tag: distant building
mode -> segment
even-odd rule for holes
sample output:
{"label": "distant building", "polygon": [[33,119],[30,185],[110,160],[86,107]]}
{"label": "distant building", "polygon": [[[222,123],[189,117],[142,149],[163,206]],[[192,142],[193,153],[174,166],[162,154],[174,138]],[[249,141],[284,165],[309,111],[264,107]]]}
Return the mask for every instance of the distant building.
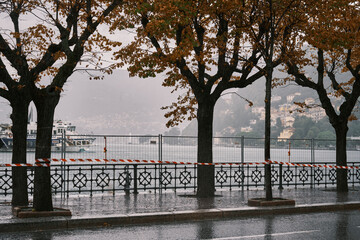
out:
{"label": "distant building", "polygon": [[315,104],[315,99],[313,98],[306,98],[305,100],[305,104],[308,105]]}
{"label": "distant building", "polygon": [[265,108],[263,107],[253,107],[252,109],[252,113],[257,114],[263,114],[261,113],[265,112]]}
{"label": "distant building", "polygon": [[253,131],[253,127],[252,129],[249,125],[248,127],[243,127],[241,128],[241,132],[252,132]]}
{"label": "distant building", "polygon": [[301,93],[297,92],[293,94],[287,96],[287,101],[288,103],[292,103],[294,98],[296,97],[294,96],[301,96]]}
{"label": "distant building", "polygon": [[317,108],[313,108],[309,110],[309,116],[307,117],[310,117],[313,121],[317,122],[319,121],[326,116],[325,110],[319,107]]}
{"label": "distant building", "polygon": [[257,114],[255,115],[260,115],[259,118],[260,120],[264,120],[265,118],[265,108],[263,107],[253,107],[252,109],[252,113]]}
{"label": "distant building", "polygon": [[254,125],[258,122],[257,121],[256,119],[252,119],[251,121],[250,119],[250,125]]}
{"label": "distant building", "polygon": [[292,107],[292,104],[287,103],[285,104],[279,105],[279,111],[282,112],[287,112],[287,114]]}
{"label": "distant building", "polygon": [[290,139],[294,132],[294,128],[287,128],[283,130],[280,134],[279,138],[286,139]]}
{"label": "distant building", "polygon": [[283,118],[281,118],[282,125],[285,127],[292,127],[295,121],[295,118],[291,116],[287,116]]}
{"label": "distant building", "polygon": [[275,96],[274,96],[270,99],[272,99],[272,102],[276,102],[281,101],[282,97],[277,95]]}
{"label": "distant building", "polygon": [[350,140],[360,140],[360,136],[356,137],[349,137]]}

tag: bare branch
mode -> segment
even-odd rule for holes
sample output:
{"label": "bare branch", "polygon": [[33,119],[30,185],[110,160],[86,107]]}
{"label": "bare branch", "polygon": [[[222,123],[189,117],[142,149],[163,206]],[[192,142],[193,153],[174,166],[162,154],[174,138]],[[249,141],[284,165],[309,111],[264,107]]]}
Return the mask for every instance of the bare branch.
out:
{"label": "bare branch", "polygon": [[332,86],[334,90],[338,92],[348,100],[350,98],[350,94],[344,90],[341,86],[337,81],[334,73],[329,71],[330,72],[327,72],[328,75],[332,83]]}
{"label": "bare branch", "polygon": [[18,72],[22,72],[27,71],[28,65],[26,59],[24,59],[20,54],[16,54],[18,53],[17,50],[12,50],[6,41],[0,33],[0,52],[4,54],[4,55],[7,59]]}
{"label": "bare branch", "polygon": [[9,88],[13,87],[14,83],[14,82],[6,69],[6,67],[1,58],[0,59],[0,77],[1,75],[0,82],[4,83],[4,84]]}
{"label": "bare branch", "polygon": [[10,96],[10,95],[8,91],[2,88],[0,88],[0,97],[2,97],[8,100],[9,102]]}
{"label": "bare branch", "polygon": [[45,70],[49,67],[53,65],[56,61],[55,54],[60,51],[62,46],[59,44],[51,44],[46,52],[38,64],[31,70],[31,74],[34,76],[37,76],[41,72]]}

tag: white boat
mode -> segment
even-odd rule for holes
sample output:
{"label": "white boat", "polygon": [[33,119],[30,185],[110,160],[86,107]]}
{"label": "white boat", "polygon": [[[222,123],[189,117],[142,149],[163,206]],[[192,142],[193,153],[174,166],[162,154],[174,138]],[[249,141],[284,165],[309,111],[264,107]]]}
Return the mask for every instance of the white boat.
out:
{"label": "white boat", "polygon": [[[51,145],[52,151],[58,151],[77,152],[88,151],[93,142],[94,142],[95,138],[89,136],[83,135],[79,135],[76,131],[76,126],[72,125],[70,122],[66,122],[61,120],[57,120],[53,123],[52,146]],[[13,144],[13,139],[10,124],[0,124],[0,151],[11,151]],[[36,140],[37,124],[33,121],[29,121],[27,131],[28,135],[27,140],[27,148],[30,150],[34,150],[36,146]],[[29,116],[29,120],[31,120],[31,113]]]}

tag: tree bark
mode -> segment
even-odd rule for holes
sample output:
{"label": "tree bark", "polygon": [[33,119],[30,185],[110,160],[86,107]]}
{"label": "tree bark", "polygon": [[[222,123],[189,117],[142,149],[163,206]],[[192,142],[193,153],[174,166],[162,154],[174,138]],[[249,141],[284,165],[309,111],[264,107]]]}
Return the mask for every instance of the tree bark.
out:
{"label": "tree bark", "polygon": [[[264,156],[266,161],[271,159],[270,156],[270,152],[271,130],[271,93],[272,71],[271,69],[266,77],[266,86],[265,107],[265,131]],[[265,166],[265,182],[266,200],[270,202],[273,198],[272,193],[271,172],[271,165],[272,164],[268,163]]]}
{"label": "tree bark", "polygon": [[[336,165],[339,166],[347,166],[347,161],[346,142],[346,138],[348,129],[347,122],[346,120],[344,123],[339,124],[335,127],[336,137]],[[337,192],[348,192],[348,181],[347,177],[348,171],[347,169],[338,169],[336,170],[337,176]]]}
{"label": "tree bark", "polygon": [[[27,132],[28,110],[29,105],[30,101],[20,96],[16,96],[11,103],[12,113],[10,117],[12,121],[13,146],[12,153],[12,163],[27,163],[26,158]],[[12,167],[12,188],[13,192],[12,197],[12,206],[27,206],[29,202],[28,201],[27,170],[27,167]]]}
{"label": "tree bark", "polygon": [[[198,103],[197,119],[198,123],[198,154],[197,158],[199,163],[212,163],[213,161],[212,143],[213,137],[213,115],[215,103],[211,99],[207,99]],[[197,197],[209,197],[214,196],[215,190],[215,181],[214,166],[204,166],[198,165],[197,172]]]}
{"label": "tree bark", "polygon": [[[35,159],[51,158],[51,153],[52,131],[53,126],[54,112],[60,98],[60,94],[55,92],[55,89],[51,86],[47,88],[38,91],[34,99],[35,104],[37,109],[37,133]],[[53,209],[51,187],[51,182],[50,167],[35,167],[34,188],[34,199],[33,206],[36,211],[52,211]]]}

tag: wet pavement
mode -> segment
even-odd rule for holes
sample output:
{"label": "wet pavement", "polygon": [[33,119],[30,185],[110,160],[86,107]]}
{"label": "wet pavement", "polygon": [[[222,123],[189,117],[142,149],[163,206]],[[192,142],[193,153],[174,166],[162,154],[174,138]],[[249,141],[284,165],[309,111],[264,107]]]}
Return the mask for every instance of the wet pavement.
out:
{"label": "wet pavement", "polygon": [[[127,194],[115,195],[107,193],[91,196],[71,196],[67,198],[54,197],[53,200],[54,207],[65,208],[71,210],[73,217],[61,217],[39,218],[20,219],[13,216],[10,202],[0,198],[0,232],[4,231],[17,231],[33,229],[37,230],[48,229],[57,229],[95,226],[99,226],[110,223],[116,225],[141,222],[158,222],[175,221],[183,219],[211,219],[235,217],[246,214],[250,215],[273,214],[280,214],[308,212],[317,212],[343,210],[345,205],[352,209],[360,210],[360,189],[352,189],[347,193],[338,194],[334,189],[318,189],[300,188],[298,189],[273,190],[273,196],[281,198],[292,199],[296,202],[296,206],[264,207],[249,207],[247,204],[248,199],[265,197],[265,192],[262,190],[249,190],[217,191],[215,197],[209,198],[196,198],[194,192],[151,192],[125,195]],[[336,209],[331,206],[339,206],[342,208]]]}

